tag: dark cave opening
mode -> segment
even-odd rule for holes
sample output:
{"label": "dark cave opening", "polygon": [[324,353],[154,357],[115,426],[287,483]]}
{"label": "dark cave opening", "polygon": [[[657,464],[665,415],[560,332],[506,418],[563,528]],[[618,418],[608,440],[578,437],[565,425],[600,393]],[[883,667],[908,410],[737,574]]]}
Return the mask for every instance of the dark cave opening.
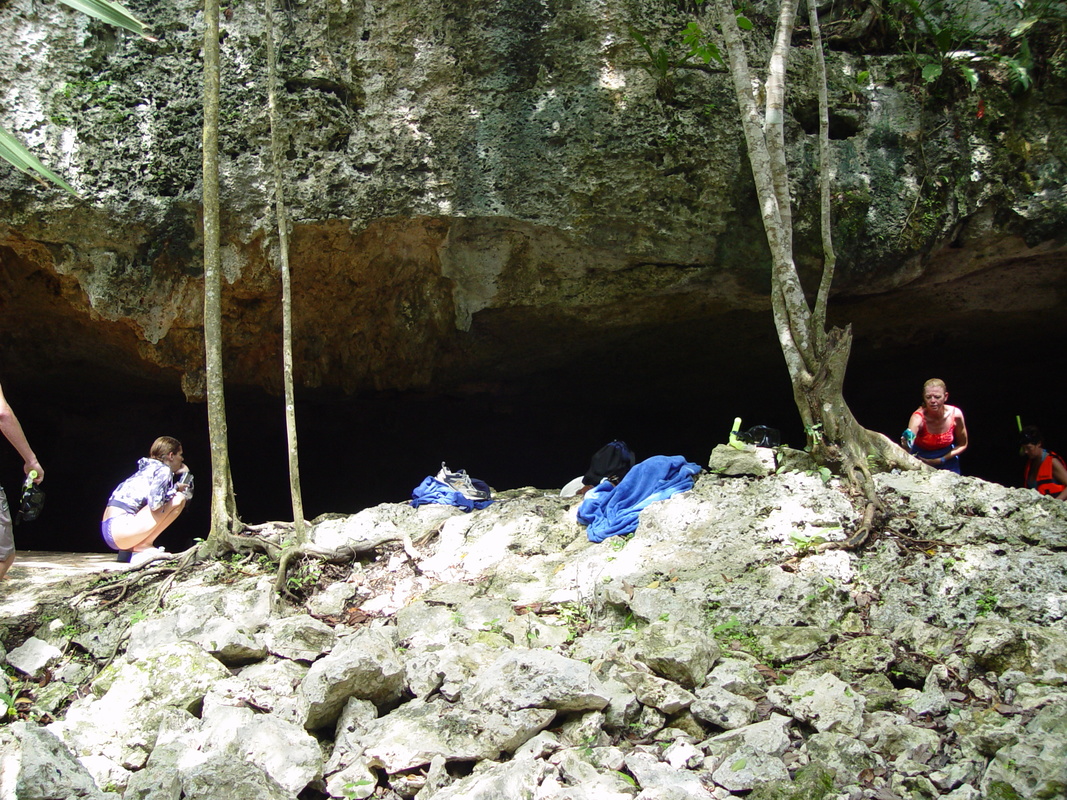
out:
{"label": "dark cave opening", "polygon": [[[297,399],[304,512],[308,520],[324,513],[353,513],[378,503],[407,501],[413,488],[444,461],[490,483],[497,490],[528,486],[554,491],[585,470],[592,452],[615,437],[628,441],[640,460],[656,454],[681,455],[704,465],[713,446],[725,441],[734,416],[741,416],[744,428],[758,423],[781,429],[784,443],[801,448],[805,442],[783,362],[771,352],[749,358],[723,359],[722,348],[705,347],[700,336],[691,336],[687,348],[674,341],[667,349],[620,351],[598,371],[579,365],[497,384],[495,390],[469,394],[408,392],[340,399],[305,391]],[[186,402],[177,387],[137,386],[98,370],[36,378],[5,374],[4,389],[46,471],[46,507],[39,520],[16,528],[16,545],[23,550],[106,552],[99,530],[100,515],[111,489],[131,472],[154,438],[165,433],[181,440],[199,492],[185,513],[158,541],[171,551],[182,550],[207,533],[210,481],[206,405]],[[946,341],[925,359],[915,349],[856,347],[846,382],[846,398],[861,424],[895,438],[903,430],[927,377],[942,377],[967,418],[972,444],[963,459],[964,473],[1007,485],[1018,485],[1022,466],[1016,443],[1016,415],[1044,429],[1048,446],[1067,450],[1067,426],[1059,415],[1061,363],[1050,368],[1048,357],[1006,345],[994,353],[990,347]],[[291,519],[282,399],[258,391],[227,389],[228,421],[233,475],[241,518],[248,523]],[[0,445],[0,481],[15,504],[22,463],[11,447]]]}

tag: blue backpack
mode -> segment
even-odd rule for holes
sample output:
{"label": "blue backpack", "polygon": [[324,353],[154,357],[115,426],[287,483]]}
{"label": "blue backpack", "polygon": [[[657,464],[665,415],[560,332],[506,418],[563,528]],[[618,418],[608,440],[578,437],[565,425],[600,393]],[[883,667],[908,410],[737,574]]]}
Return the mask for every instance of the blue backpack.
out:
{"label": "blue backpack", "polygon": [[614,485],[619,482],[636,462],[635,454],[623,441],[615,440],[599,449],[592,457],[589,468],[583,479],[583,483],[588,486],[595,486],[605,479],[610,480]]}

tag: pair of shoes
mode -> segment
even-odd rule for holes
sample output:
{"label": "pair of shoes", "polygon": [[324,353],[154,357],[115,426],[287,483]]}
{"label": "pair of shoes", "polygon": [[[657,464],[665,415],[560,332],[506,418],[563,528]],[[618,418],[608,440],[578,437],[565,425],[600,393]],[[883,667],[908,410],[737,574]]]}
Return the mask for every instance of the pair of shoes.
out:
{"label": "pair of shoes", "polygon": [[132,555],[132,551],[128,550],[119,550],[116,555],[115,561],[122,563],[129,563]]}
{"label": "pair of shoes", "polygon": [[137,566],[147,562],[167,555],[163,548],[152,547],[142,551],[136,551],[131,554],[130,563],[131,567]]}
{"label": "pair of shoes", "polygon": [[474,486],[470,477],[463,469],[453,473],[447,468],[446,463],[442,461],[442,467],[436,477],[438,481],[443,483],[469,499],[478,500],[489,499],[490,492]]}

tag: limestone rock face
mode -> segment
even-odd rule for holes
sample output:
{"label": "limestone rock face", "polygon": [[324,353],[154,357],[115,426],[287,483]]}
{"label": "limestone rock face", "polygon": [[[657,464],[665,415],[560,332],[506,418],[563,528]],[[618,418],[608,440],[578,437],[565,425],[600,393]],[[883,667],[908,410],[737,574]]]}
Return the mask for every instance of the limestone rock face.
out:
{"label": "limestone rock face", "polygon": [[[291,3],[277,21],[284,192],[290,216],[297,379],[303,386],[346,390],[440,388],[478,380],[514,379],[641,340],[666,351],[693,334],[729,335],[754,358],[774,354],[775,341],[747,329],[764,330],[769,306],[768,258],[728,78],[716,69],[677,68],[654,80],[629,25],[659,47],[689,20],[675,5],[641,0],[555,4],[474,0],[464,3],[389,0],[376,3]],[[1,334],[11,343],[9,371],[40,369],[42,348],[52,369],[102,370],[159,382],[179,376],[188,397],[202,396],[200,173],[202,12],[191,0],[166,0],[132,8],[151,23],[157,43],[105,27],[60,5],[17,0],[0,7],[0,23],[12,35],[0,59],[0,120],[79,190],[81,201],[37,185],[13,169],[0,169]],[[1003,338],[1028,311],[1026,338],[1036,319],[1061,317],[1064,250],[1057,236],[1067,219],[1063,65],[1050,61],[1041,92],[1014,97],[996,72],[984,76],[981,116],[971,96],[953,85],[932,96],[913,90],[907,61],[868,52],[859,41],[829,55],[839,293],[852,296],[845,318],[865,321],[857,333],[874,341],[922,341],[931,331]],[[222,22],[221,190],[228,378],[276,391],[280,326],[261,7],[242,3],[229,6]],[[814,143],[806,41],[797,37],[786,128],[792,154],[798,265],[810,278],[821,258],[813,184]],[[973,320],[995,314],[977,333]]]}
{"label": "limestone rock face", "polygon": [[[391,531],[353,571],[361,580],[344,615],[311,617],[310,599],[343,579],[343,570],[306,591],[273,600],[275,567],[258,560],[200,562],[179,573],[161,605],[154,592],[133,592],[117,603],[92,589],[98,581],[152,580],[151,571],[59,577],[32,588],[12,584],[0,599],[5,620],[32,594],[33,613],[1,632],[15,662],[24,636],[47,637],[63,654],[46,672],[9,677],[15,707],[0,722],[0,798],[203,799],[388,796],[442,798],[564,797],[582,800],[667,797],[1062,797],[1067,743],[1067,632],[1064,615],[1067,503],[949,473],[925,470],[875,477],[886,523],[862,549],[814,552],[791,534],[836,523],[851,530],[864,519],[838,481],[791,471],[759,478],[702,475],[691,490],[645,507],[633,535],[591,544],[557,490],[504,490],[488,508],[446,517],[401,503],[346,518],[350,548],[365,543],[371,517]],[[233,662],[210,613],[231,616],[234,633],[266,645]],[[115,647],[96,655],[74,643],[77,629],[94,628]],[[280,526],[255,538],[280,547],[293,534]],[[62,609],[63,619],[41,624],[43,608]],[[134,610],[142,617],[124,637]]]}

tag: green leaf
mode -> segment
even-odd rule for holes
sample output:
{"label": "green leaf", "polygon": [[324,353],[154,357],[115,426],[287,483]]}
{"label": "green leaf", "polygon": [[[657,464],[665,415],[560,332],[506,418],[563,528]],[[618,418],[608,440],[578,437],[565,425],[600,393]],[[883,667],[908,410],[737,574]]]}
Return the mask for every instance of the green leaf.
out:
{"label": "green leaf", "polygon": [[940,64],[931,63],[924,66],[922,73],[922,78],[928,83],[935,81],[942,75],[943,69]]}
{"label": "green leaf", "polygon": [[50,170],[20,142],[17,138],[0,125],[0,157],[9,162],[19,170],[32,177],[36,177],[34,173],[51,181],[75,196],[78,196],[76,191],[60,177]]}
{"label": "green leaf", "polygon": [[955,44],[953,30],[949,28],[942,28],[937,31],[934,36],[934,40],[942,54],[946,54],[953,50]]}
{"label": "green leaf", "polygon": [[618,771],[614,773],[630,785],[636,787],[637,784],[633,777],[625,773]]}
{"label": "green leaf", "polygon": [[108,0],[59,0],[64,4],[74,9],[110,24],[127,29],[151,41],[157,41],[147,33],[148,26],[133,16],[131,12],[119,3]]}
{"label": "green leaf", "polygon": [[1017,38],[1026,34],[1040,19],[1036,17],[1025,19],[1018,23],[1015,28],[1011,31],[1010,36]]}
{"label": "green leaf", "polygon": [[966,82],[972,91],[976,90],[979,78],[978,72],[972,68],[967,66],[961,66],[960,69],[963,76]]}
{"label": "green leaf", "polygon": [[731,771],[739,771],[745,768],[747,763],[746,759],[741,758],[731,764]]}
{"label": "green leaf", "polygon": [[747,18],[742,15],[738,14],[736,18],[737,22],[739,28],[746,31],[751,31],[754,27],[752,22]]}

